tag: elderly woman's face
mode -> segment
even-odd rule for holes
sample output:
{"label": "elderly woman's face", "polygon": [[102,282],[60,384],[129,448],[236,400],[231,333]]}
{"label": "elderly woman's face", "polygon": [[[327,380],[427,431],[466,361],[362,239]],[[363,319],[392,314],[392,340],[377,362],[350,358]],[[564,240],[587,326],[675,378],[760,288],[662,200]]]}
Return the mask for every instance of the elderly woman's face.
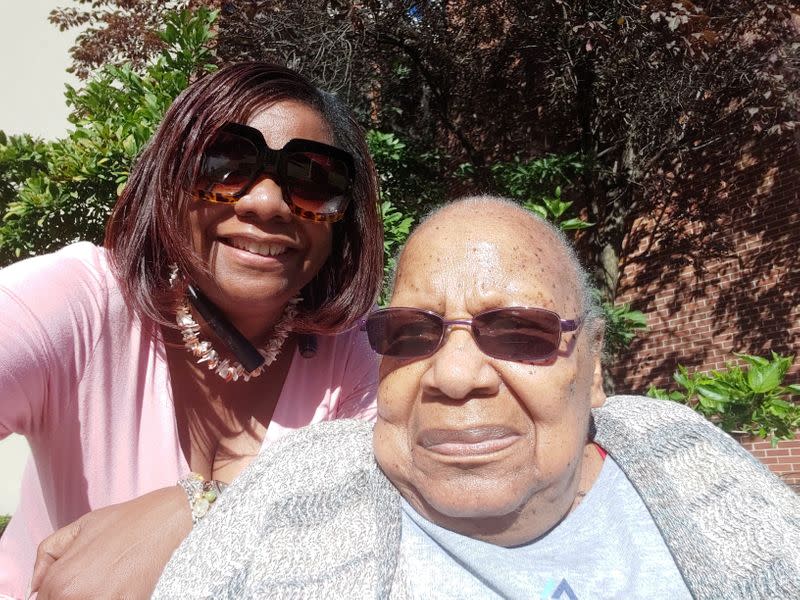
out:
{"label": "elderly woman's face", "polygon": [[[247,313],[263,319],[276,306],[280,307],[310,281],[322,267],[330,254],[332,235],[331,224],[304,220],[293,216],[276,181],[264,176],[234,205],[215,204],[199,201],[193,204],[190,213],[191,232],[194,249],[210,268],[214,280],[206,281],[198,277],[200,286],[215,303],[228,313]],[[329,128],[320,114],[309,106],[295,101],[281,101],[256,112],[246,124],[260,131],[270,148],[280,149],[293,137],[333,144]]]}
{"label": "elderly woman's face", "polygon": [[[445,527],[502,544],[522,543],[545,532],[567,513],[575,498],[587,436],[591,406],[604,400],[595,373],[599,362],[586,331],[563,334],[558,354],[545,364],[527,364],[490,358],[477,347],[468,327],[451,327],[440,349],[430,357],[417,359],[383,358],[374,444],[376,456],[384,471],[418,511]],[[459,210],[442,213],[416,234],[402,258],[391,306],[416,307],[434,311],[449,319],[466,319],[488,309],[510,306],[547,307],[565,319],[578,318],[581,305],[569,264],[542,228],[506,209],[482,217],[484,210]],[[509,529],[519,535],[502,536]]]}

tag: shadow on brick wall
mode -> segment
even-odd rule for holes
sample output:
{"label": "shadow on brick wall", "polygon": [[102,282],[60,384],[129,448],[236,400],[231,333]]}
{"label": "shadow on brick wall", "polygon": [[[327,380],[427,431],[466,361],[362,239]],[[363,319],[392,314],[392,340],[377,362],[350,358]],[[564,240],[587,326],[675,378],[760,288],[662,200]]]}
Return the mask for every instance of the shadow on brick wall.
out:
{"label": "shadow on brick wall", "polygon": [[[661,194],[660,210],[639,218],[625,242],[618,299],[647,314],[651,331],[637,339],[612,369],[617,391],[645,391],[649,385],[670,386],[672,374],[679,363],[697,369],[720,368],[734,357],[732,351],[766,355],[771,350],[786,354],[797,354],[800,340],[800,272],[797,265],[800,252],[800,150],[795,136],[751,141],[736,147],[707,152],[697,163],[673,178],[666,177],[654,193]],[[798,381],[800,364],[795,365],[789,380]]]}

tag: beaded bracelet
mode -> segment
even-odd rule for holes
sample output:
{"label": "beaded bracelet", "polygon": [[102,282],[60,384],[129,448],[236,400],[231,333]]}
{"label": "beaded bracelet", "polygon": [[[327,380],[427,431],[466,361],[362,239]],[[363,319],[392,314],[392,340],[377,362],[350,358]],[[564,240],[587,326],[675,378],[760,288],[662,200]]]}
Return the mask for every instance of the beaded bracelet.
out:
{"label": "beaded bracelet", "polygon": [[186,492],[192,516],[192,522],[193,526],[208,513],[212,505],[222,493],[227,486],[224,482],[214,480],[206,481],[202,475],[192,472],[177,481],[178,483]]}

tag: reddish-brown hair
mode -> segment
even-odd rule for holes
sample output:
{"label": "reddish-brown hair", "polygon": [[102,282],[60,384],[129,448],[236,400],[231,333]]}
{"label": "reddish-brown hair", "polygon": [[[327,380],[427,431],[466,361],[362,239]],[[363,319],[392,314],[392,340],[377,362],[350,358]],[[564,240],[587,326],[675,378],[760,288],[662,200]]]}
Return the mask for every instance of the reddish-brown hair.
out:
{"label": "reddish-brown hair", "polygon": [[318,111],[330,127],[335,144],[353,154],[356,170],[352,199],[342,220],[334,224],[331,255],[318,273],[302,292],[304,298],[295,328],[299,332],[329,333],[349,326],[374,304],[382,278],[383,245],[381,220],[378,209],[377,179],[364,134],[349,109],[332,95],[320,90],[294,71],[270,63],[248,62],[226,67],[195,82],[180,94],[170,107],[158,129],[138,160],[108,222],[104,243],[110,254],[112,267],[130,306],[139,314],[161,323],[171,323],[175,300],[169,289],[169,265],[177,264],[185,273],[198,266],[190,244],[188,212],[191,199],[189,192],[197,174],[204,145],[219,126],[228,121],[245,122],[252,114],[266,105],[283,100],[300,101]]}

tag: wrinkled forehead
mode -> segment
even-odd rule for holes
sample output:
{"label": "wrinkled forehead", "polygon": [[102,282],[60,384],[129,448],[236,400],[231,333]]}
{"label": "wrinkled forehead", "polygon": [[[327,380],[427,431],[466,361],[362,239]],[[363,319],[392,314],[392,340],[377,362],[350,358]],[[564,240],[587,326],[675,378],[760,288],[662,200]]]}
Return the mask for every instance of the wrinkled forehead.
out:
{"label": "wrinkled forehead", "polygon": [[542,306],[563,314],[572,313],[580,308],[576,275],[560,241],[545,227],[532,219],[520,219],[518,214],[480,219],[458,214],[452,220],[439,219],[426,223],[414,234],[400,259],[392,302],[396,305],[415,306],[441,311],[445,309],[464,310],[472,313],[488,308],[506,305]]}

